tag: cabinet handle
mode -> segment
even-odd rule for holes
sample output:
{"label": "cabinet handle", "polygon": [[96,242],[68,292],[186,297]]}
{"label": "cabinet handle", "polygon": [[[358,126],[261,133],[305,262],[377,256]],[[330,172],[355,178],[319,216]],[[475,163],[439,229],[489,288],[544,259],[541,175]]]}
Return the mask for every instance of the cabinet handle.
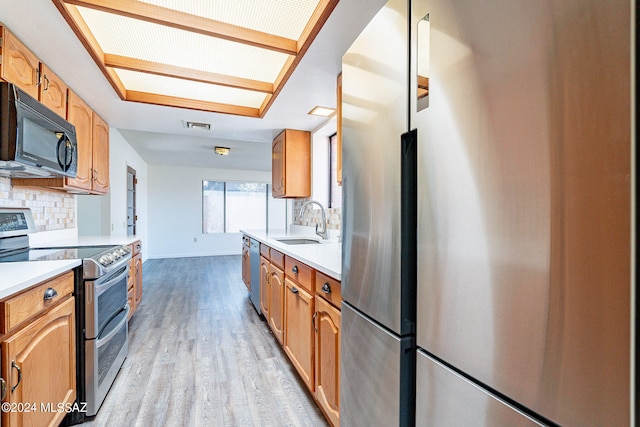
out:
{"label": "cabinet handle", "polygon": [[18,380],[15,386],[14,385],[11,389],[12,394],[13,394],[15,390],[19,385],[21,383],[22,377],[22,373],[20,367],[16,364],[15,360],[14,362],[13,360],[11,365],[13,369],[14,367],[18,372]]}
{"label": "cabinet handle", "polygon": [[58,295],[57,291],[53,288],[49,287],[44,293],[44,298],[43,296],[44,301],[52,300],[53,299],[58,296]]}
{"label": "cabinet handle", "polygon": [[291,290],[292,293],[294,294],[298,294],[299,291],[298,290],[296,287],[292,287]]}
{"label": "cabinet handle", "polygon": [[49,80],[45,73],[43,76],[43,79],[45,83],[44,87],[43,92],[47,92],[49,88]]}
{"label": "cabinet handle", "polygon": [[298,270],[297,266],[295,266],[292,268],[292,272],[295,274],[298,274]]}
{"label": "cabinet handle", "polygon": [[318,333],[318,330],[315,325],[315,320],[318,314],[318,312],[315,312],[312,318],[312,325],[315,332],[316,333]]}
{"label": "cabinet handle", "polygon": [[325,282],[322,287],[321,290],[326,294],[331,294],[331,288],[328,282]]}
{"label": "cabinet handle", "polygon": [[4,400],[5,398],[7,393],[6,384],[5,380],[2,378],[0,378],[0,400]]}

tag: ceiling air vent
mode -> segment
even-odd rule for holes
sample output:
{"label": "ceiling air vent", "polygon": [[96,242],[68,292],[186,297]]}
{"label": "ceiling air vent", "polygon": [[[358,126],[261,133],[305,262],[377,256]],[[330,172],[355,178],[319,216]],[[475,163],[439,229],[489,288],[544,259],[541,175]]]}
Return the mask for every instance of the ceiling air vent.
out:
{"label": "ceiling air vent", "polygon": [[183,121],[183,124],[185,128],[192,129],[198,129],[202,130],[209,131],[212,129],[212,125],[209,123],[198,122],[188,121]]}

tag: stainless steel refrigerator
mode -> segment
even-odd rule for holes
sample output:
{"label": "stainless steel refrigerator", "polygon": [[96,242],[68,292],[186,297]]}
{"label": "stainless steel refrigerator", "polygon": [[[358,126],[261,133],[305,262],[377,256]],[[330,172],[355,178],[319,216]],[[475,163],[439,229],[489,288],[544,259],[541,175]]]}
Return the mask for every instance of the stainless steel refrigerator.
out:
{"label": "stainless steel refrigerator", "polygon": [[343,296],[340,389],[340,406],[342,425],[497,426],[559,425],[568,426],[628,426],[637,423],[635,395],[635,272],[633,267],[635,206],[635,84],[636,3],[628,0],[391,0],[381,9],[343,57],[342,77],[343,149]]}

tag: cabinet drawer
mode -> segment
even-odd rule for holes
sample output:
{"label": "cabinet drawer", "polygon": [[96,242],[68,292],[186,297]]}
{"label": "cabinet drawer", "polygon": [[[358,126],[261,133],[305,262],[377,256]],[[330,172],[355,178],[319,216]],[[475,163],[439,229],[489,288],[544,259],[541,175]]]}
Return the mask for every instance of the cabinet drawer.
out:
{"label": "cabinet drawer", "polygon": [[260,245],[260,254],[264,257],[269,260],[270,258],[270,247],[262,243]]}
{"label": "cabinet drawer", "polygon": [[[12,329],[21,323],[47,309],[67,296],[73,293],[74,287],[74,273],[71,271],[66,273],[10,298],[0,303],[0,312],[2,324],[0,329],[2,333],[7,333]],[[50,287],[57,292],[57,296],[45,300],[45,294]]]}
{"label": "cabinet drawer", "polygon": [[271,263],[277,266],[281,269],[284,269],[284,255],[281,253],[271,248],[270,251],[270,259]]}
{"label": "cabinet drawer", "polygon": [[341,303],[342,299],[341,294],[341,282],[334,279],[319,272],[317,272],[315,282],[315,292],[338,308],[341,308]]}
{"label": "cabinet drawer", "polygon": [[285,272],[286,276],[290,278],[305,288],[308,292],[313,293],[314,275],[313,277],[314,270],[308,266],[289,256],[285,256]]}

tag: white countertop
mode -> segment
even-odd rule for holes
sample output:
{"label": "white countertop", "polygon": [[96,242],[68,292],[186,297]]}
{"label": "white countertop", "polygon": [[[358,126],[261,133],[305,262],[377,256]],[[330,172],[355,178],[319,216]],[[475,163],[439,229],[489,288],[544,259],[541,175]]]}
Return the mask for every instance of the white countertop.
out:
{"label": "white countertop", "polygon": [[0,299],[4,298],[33,286],[72,269],[81,264],[81,260],[75,259],[73,260],[33,261],[0,263]]}
{"label": "white countertop", "polygon": [[241,230],[242,233],[267,245],[286,255],[288,255],[309,266],[337,280],[341,280],[341,243],[336,239],[326,240],[321,240],[321,244],[310,244],[294,245],[281,242],[275,239],[282,238],[309,238],[317,240],[321,238],[314,234],[287,233],[279,232],[270,234],[263,231],[249,230]]}
{"label": "white countertop", "polygon": [[[72,269],[81,264],[81,259],[71,260],[31,261],[0,263],[0,299],[7,297]],[[141,239],[136,236],[85,236],[69,235],[57,240],[47,239],[38,239],[37,233],[30,236],[30,247],[35,248],[62,247],[95,246],[110,246],[130,244]],[[31,236],[36,236],[35,240]]]}
{"label": "white countertop", "polygon": [[30,246],[34,248],[59,247],[97,246],[107,246],[126,245],[131,244],[141,239],[137,236],[106,236],[99,235],[95,236],[72,236],[59,240],[38,242],[40,241],[30,242]]}

